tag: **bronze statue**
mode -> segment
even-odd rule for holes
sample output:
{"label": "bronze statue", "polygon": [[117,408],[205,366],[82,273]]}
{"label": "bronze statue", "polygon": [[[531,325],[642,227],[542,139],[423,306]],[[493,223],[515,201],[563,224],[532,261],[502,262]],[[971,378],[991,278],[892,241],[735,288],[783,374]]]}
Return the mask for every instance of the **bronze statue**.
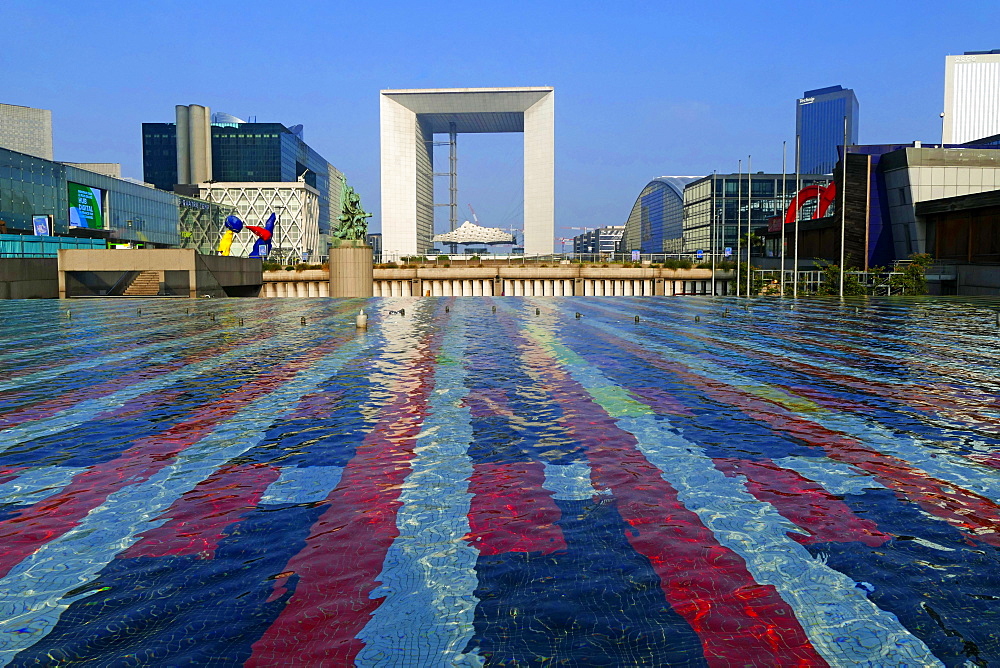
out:
{"label": "bronze statue", "polygon": [[348,187],[345,182],[343,191],[342,202],[343,213],[338,217],[339,223],[333,234],[335,238],[346,240],[366,240],[367,232],[367,223],[366,219],[372,215],[363,210],[360,203],[360,196],[354,191],[353,187]]}

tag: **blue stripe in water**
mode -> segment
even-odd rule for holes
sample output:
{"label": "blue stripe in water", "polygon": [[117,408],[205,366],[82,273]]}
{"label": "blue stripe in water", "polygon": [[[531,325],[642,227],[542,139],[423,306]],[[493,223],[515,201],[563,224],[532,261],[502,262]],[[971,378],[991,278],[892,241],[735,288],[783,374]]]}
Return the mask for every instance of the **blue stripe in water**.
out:
{"label": "blue stripe in water", "polygon": [[562,514],[558,524],[567,541],[567,550],[546,555],[515,553],[479,557],[476,567],[480,583],[475,595],[482,601],[476,609],[476,634],[471,643],[491,665],[705,666],[700,638],[666,601],[659,579],[646,558],[633,551],[625,535],[626,525],[610,499],[599,502],[556,500]]}
{"label": "blue stripe in water", "polygon": [[862,494],[845,496],[845,501],[859,517],[877,518],[879,529],[898,537],[883,545],[873,548],[857,542],[811,544],[805,547],[829,566],[860,582],[870,583],[875,589],[867,596],[879,607],[896,615],[902,624],[929,646],[936,656],[950,666],[972,665],[979,666],[1000,664],[1000,638],[995,631],[1000,628],[1000,550],[989,545],[973,544],[955,528],[923,513],[914,504],[900,504],[894,493],[888,490],[870,490]]}
{"label": "blue stripe in water", "polygon": [[70,593],[75,599],[46,638],[16,656],[12,666],[49,665],[53,662],[76,662],[92,665],[239,665],[251,655],[251,646],[274,621],[293,592],[299,577],[292,575],[284,584],[288,591],[271,602],[266,602],[274,590],[274,563],[284,563],[303,548],[310,528],[323,511],[322,507],[265,507],[249,511],[242,521],[230,527],[212,559],[200,559],[196,556],[114,559],[78,590]]}

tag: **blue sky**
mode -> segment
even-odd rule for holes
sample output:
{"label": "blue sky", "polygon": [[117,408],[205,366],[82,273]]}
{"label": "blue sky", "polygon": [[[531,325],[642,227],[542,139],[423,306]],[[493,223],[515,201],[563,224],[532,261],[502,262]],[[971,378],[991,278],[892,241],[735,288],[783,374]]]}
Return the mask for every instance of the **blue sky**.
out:
{"label": "blue sky", "polygon": [[[438,2],[197,2],[162,0],[156,3],[3,0],[0,4],[0,102],[52,109],[56,160],[122,163],[125,176],[141,177],[141,122],[172,121],[174,104],[199,103],[246,118],[304,125],[306,141],[346,174],[379,228],[378,90],[388,88],[554,86],[556,98],[556,236],[573,236],[572,228],[623,223],[639,191],[652,177],[734,171],[738,160],[752,154],[754,170],[781,170],[781,141],[794,139],[794,101],[804,90],[838,84],[854,88],[860,102],[860,142],[939,141],[945,55],[1000,47],[1000,4],[870,0],[866,2]],[[459,136],[459,198],[465,218],[471,203],[484,225],[519,226],[521,195],[520,135]],[[438,183],[438,202],[447,200],[446,179]]]}

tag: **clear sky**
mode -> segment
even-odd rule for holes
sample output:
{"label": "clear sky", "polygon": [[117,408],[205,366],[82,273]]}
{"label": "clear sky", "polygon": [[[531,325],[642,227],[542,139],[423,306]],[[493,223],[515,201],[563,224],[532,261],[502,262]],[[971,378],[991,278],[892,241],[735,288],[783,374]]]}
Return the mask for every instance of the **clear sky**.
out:
{"label": "clear sky", "polygon": [[[835,2],[585,2],[339,2],[241,0],[237,2],[0,0],[0,102],[52,109],[56,160],[122,163],[124,175],[141,178],[141,122],[173,122],[174,105],[196,103],[262,122],[304,123],[306,141],[348,176],[379,229],[379,89],[554,85],[556,109],[556,236],[577,234],[571,228],[623,223],[639,191],[654,176],[736,171],[737,160],[752,154],[754,170],[781,171],[781,141],[794,142],[795,100],[804,90],[839,84],[854,89],[860,102],[860,142],[939,141],[945,55],[1000,47],[1000,3],[878,0]],[[521,212],[521,135],[459,135],[459,198],[464,219],[471,203],[484,225],[519,227]],[[447,179],[438,180],[437,200],[447,200]]]}

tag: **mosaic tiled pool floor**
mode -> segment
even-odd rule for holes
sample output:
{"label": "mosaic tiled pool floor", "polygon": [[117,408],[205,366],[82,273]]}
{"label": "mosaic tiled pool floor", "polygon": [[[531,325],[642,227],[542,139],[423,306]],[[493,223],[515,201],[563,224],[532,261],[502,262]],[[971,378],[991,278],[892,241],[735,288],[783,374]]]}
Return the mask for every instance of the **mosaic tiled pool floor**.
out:
{"label": "mosaic tiled pool floor", "polygon": [[[626,298],[428,299],[0,301],[0,665],[607,666],[1000,666],[1000,336],[993,302],[950,299],[838,301],[757,301]],[[369,331],[356,333],[353,318],[362,305],[371,314]]]}

